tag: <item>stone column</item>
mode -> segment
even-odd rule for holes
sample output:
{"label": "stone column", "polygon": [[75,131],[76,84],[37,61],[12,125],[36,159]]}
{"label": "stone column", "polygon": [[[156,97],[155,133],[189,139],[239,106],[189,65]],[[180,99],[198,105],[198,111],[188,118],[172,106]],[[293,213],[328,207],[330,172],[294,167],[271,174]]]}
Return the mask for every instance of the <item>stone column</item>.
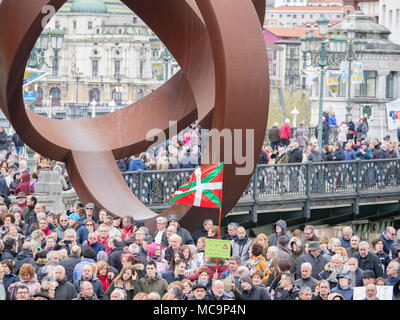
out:
{"label": "stone column", "polygon": [[56,213],[59,212],[64,212],[65,210],[62,200],[62,186],[59,180],[59,173],[52,171],[41,171],[39,174],[39,178],[37,183],[35,185],[35,196],[37,196],[39,202],[45,203],[47,209]]}
{"label": "stone column", "polygon": [[384,70],[379,70],[377,71],[376,86],[376,98],[380,99],[384,99],[386,95],[386,77],[388,76],[389,72],[390,71]]}

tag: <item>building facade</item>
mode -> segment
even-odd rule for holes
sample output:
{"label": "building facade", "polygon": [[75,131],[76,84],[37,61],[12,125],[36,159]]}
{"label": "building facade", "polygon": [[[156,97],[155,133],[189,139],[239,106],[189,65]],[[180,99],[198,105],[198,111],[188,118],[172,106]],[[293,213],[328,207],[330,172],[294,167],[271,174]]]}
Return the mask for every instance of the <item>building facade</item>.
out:
{"label": "building facade", "polygon": [[[363,74],[364,82],[361,84],[353,84],[351,90],[351,114],[354,120],[358,120],[365,113],[369,114],[369,136],[380,138],[388,134],[395,139],[398,137],[395,131],[392,132],[388,131],[386,112],[386,103],[390,102],[400,97],[400,45],[395,44],[389,40],[390,30],[383,26],[376,23],[374,17],[365,15],[361,12],[357,12],[353,15],[347,16],[344,21],[330,28],[328,33],[341,32],[345,33],[351,23],[356,31],[356,39],[365,39],[367,43],[366,49],[359,53],[357,61],[361,61],[363,65]],[[324,86],[323,109],[329,111],[334,111],[336,115],[337,123],[345,121],[347,99],[348,93],[348,86],[340,84],[338,95],[335,97],[330,94],[326,85]],[[311,98],[312,104],[312,125],[318,124],[319,108],[319,85],[318,81],[313,81],[313,94]],[[323,82],[327,83],[327,77]]]}
{"label": "building facade", "polygon": [[379,0],[379,22],[391,31],[389,39],[395,43],[400,44],[400,34],[399,30],[400,24],[400,1],[396,0]]}
{"label": "building facade", "polygon": [[[178,65],[171,60],[168,64],[163,62],[162,45],[151,30],[142,22],[138,16],[118,0],[95,0],[91,1],[83,0],[69,0],[50,21],[46,27],[52,30],[58,25],[65,32],[63,46],[60,52],[58,62],[54,59],[52,50],[47,50],[46,59],[50,65],[42,68],[50,74],[35,83],[38,99],[34,106],[35,112],[56,118],[75,118],[104,114],[123,107],[141,99],[159,87],[165,80],[166,68],[170,77],[178,70]],[[161,72],[158,77],[153,71],[155,64],[162,68]]]}
{"label": "building facade", "polygon": [[265,23],[264,27],[275,27],[292,28],[301,26],[305,25],[308,21],[315,21],[323,16],[329,20],[342,20],[344,15],[343,7],[339,6],[282,6],[266,10]]}

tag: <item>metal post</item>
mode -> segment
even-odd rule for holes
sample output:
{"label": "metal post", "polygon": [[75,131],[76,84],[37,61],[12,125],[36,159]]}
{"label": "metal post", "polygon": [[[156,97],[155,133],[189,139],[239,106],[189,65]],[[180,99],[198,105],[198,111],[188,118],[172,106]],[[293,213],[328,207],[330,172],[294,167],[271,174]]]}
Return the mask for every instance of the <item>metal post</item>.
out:
{"label": "metal post", "polygon": [[310,196],[310,186],[312,182],[311,179],[311,163],[306,163],[305,166],[305,175],[306,189],[305,193],[306,197],[306,200],[304,206],[303,212],[304,216],[306,219],[310,219],[311,216],[310,211],[310,201],[311,203]]}
{"label": "metal post", "polygon": [[320,59],[320,63],[319,65],[321,69],[320,82],[320,94],[319,109],[318,130],[318,142],[319,150],[321,153],[322,147],[322,118],[323,108],[324,80],[324,76],[325,72],[324,69],[327,64],[326,59],[325,38],[326,37],[322,36],[321,41]]}
{"label": "metal post", "polygon": [[258,199],[257,189],[258,173],[258,166],[255,167],[254,173],[252,177],[253,181],[253,198],[254,202],[252,207],[251,216],[251,222],[255,224],[257,224],[258,219],[257,215]]}
{"label": "metal post", "polygon": [[352,74],[352,70],[351,65],[352,67],[352,62],[354,59],[353,44],[352,40],[350,40],[349,45],[348,57],[347,59],[349,63],[348,64],[348,92],[346,110],[346,120],[350,115],[351,117],[351,88]]}

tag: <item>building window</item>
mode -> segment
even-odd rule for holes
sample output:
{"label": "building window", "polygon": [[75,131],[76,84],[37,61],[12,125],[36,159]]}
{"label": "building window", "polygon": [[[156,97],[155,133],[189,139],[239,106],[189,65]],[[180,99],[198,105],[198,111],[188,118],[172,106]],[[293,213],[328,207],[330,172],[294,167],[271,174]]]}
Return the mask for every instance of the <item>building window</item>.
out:
{"label": "building window", "polygon": [[376,71],[364,71],[363,76],[364,74],[364,83],[355,85],[355,94],[354,92],[355,97],[376,97]]}
{"label": "building window", "polygon": [[73,29],[76,30],[77,28],[77,21],[73,21]]}
{"label": "building window", "polygon": [[276,60],[277,58],[277,51],[273,51],[273,60]]}
{"label": "building window", "polygon": [[99,34],[100,32],[100,30],[98,29],[96,29],[96,34]]}
{"label": "building window", "polygon": [[89,100],[91,103],[94,99],[98,104],[100,101],[100,93],[99,89],[95,88],[93,88],[89,93]]}
{"label": "building window", "polygon": [[90,21],[88,23],[88,28],[90,31],[93,27],[93,23],[94,22]]}
{"label": "building window", "polygon": [[54,106],[59,106],[61,105],[60,100],[61,102],[61,90],[59,88],[55,87],[52,87],[50,91],[51,101],[51,105]]}
{"label": "building window", "polygon": [[37,98],[35,104],[38,105],[42,105],[43,95],[43,91],[41,87],[38,87],[37,90]]}
{"label": "building window", "polygon": [[297,16],[295,13],[293,16],[294,19],[298,17]]}
{"label": "building window", "polygon": [[116,60],[115,63],[115,75],[120,74],[120,60]]}
{"label": "building window", "polygon": [[304,14],[302,14],[301,17],[303,20],[305,18]]}
{"label": "building window", "polygon": [[143,76],[143,69],[144,65],[143,61],[140,61],[140,69],[139,67],[140,73],[140,78],[144,77]]}
{"label": "building window", "polygon": [[92,63],[92,77],[97,77],[98,75],[98,60],[93,60]]}
{"label": "building window", "polygon": [[390,74],[386,77],[386,98],[394,98],[394,80],[395,72],[391,71],[393,72],[388,73]]}
{"label": "building window", "polygon": [[273,64],[272,69],[272,75],[274,75],[275,77],[276,73],[276,64]]}
{"label": "building window", "polygon": [[121,104],[122,100],[122,93],[119,88],[115,88],[112,93],[112,98],[115,102],[117,104]]}
{"label": "building window", "polygon": [[136,24],[137,22],[137,17],[133,17],[133,24]]}
{"label": "building window", "polygon": [[142,99],[143,97],[143,90],[141,89],[140,88],[137,92],[137,101]]}

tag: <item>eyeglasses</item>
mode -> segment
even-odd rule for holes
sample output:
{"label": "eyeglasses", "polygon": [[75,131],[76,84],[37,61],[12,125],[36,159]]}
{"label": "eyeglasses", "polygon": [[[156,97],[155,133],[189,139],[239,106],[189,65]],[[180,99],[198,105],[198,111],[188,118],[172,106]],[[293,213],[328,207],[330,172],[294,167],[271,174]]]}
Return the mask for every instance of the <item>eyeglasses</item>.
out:
{"label": "eyeglasses", "polygon": [[60,220],[60,222],[67,222],[69,220]]}
{"label": "eyeglasses", "polygon": [[391,233],[392,236],[395,236],[397,234],[395,233]]}
{"label": "eyeglasses", "polygon": [[92,210],[93,211],[95,209],[91,208],[86,208],[86,210]]}
{"label": "eyeglasses", "polygon": [[86,226],[93,226],[93,224],[86,224]]}

